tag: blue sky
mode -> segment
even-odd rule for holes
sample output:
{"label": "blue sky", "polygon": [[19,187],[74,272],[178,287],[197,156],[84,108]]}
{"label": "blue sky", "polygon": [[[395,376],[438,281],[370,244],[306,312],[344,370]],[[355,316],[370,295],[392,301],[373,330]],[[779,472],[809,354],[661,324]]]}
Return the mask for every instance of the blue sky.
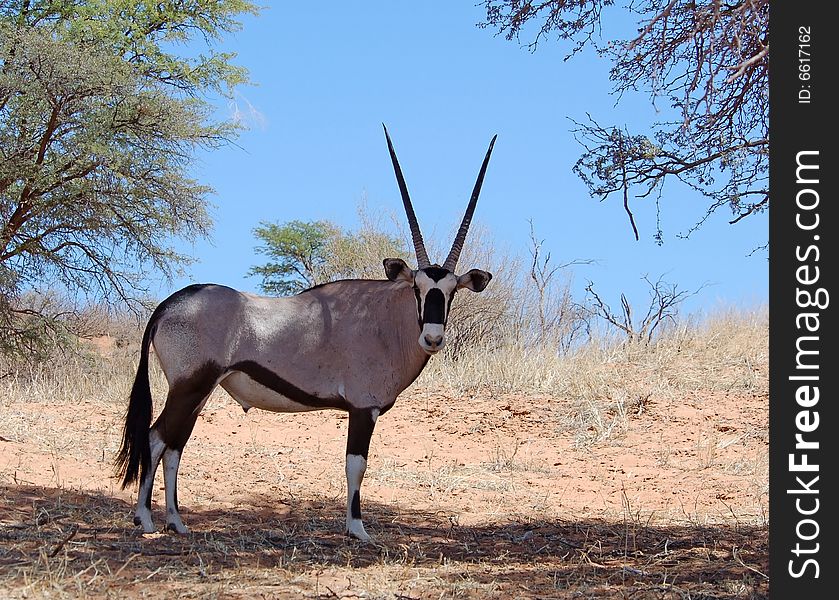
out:
{"label": "blue sky", "polygon": [[[618,196],[603,202],[593,198],[571,168],[582,151],[569,130],[589,112],[597,121],[640,131],[659,118],[646,95],[617,99],[610,94],[609,62],[590,51],[563,62],[569,48],[549,38],[534,52],[476,25],[485,15],[480,7],[467,3],[431,2],[297,3],[269,6],[257,17],[245,19],[243,31],[227,37],[222,48],[238,52],[237,63],[247,67],[255,85],[240,88],[233,106],[220,101],[219,110],[228,115],[237,110],[251,127],[232,146],[200,155],[196,176],[216,189],[213,214],[216,224],[212,242],[181,248],[197,258],[187,275],[162,288],[162,296],[192,281],[221,283],[249,291],[258,291],[258,279],[244,276],[250,267],[261,262],[251,230],[260,222],[327,219],[348,228],[357,225],[357,204],[364,198],[372,211],[401,211],[401,203],[381,127],[386,122],[394,142],[424,235],[445,234],[459,223],[489,140],[499,134],[476,213],[476,220],[487,227],[498,245],[526,257],[528,253],[529,218],[556,261],[595,260],[594,264],[573,267],[573,276],[580,300],[587,280],[594,281],[601,296],[617,307],[621,291],[639,306],[646,306],[647,288],[640,277],[663,278],[688,291],[708,285],[684,305],[690,311],[731,304],[750,306],[768,302],[768,265],[765,251],[749,254],[768,239],[768,220],[765,214],[731,226],[723,210],[686,241],[678,238],[705,213],[703,198],[671,185],[662,197],[665,245],[654,244],[655,210],[647,201],[634,203],[642,240],[636,242]],[[606,13],[606,24],[626,26],[619,8]],[[459,265],[464,270],[482,265]]]}

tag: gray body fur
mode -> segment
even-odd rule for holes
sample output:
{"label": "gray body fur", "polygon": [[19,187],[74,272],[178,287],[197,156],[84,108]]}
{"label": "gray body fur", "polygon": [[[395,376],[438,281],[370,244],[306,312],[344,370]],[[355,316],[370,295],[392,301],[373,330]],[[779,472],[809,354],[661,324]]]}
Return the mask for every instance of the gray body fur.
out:
{"label": "gray body fur", "polygon": [[253,407],[276,412],[293,412],[341,406],[309,406],[277,393],[231,367],[244,361],[255,361],[308,394],[326,400],[341,399],[350,407],[386,409],[394,403],[397,396],[415,380],[429,358],[417,343],[419,332],[414,293],[408,284],[384,280],[343,280],[316,287],[292,297],[275,298],[252,295],[223,286],[209,285],[180,299],[175,297],[157,321],[152,343],[168,382],[173,385],[197,372],[210,360],[223,368],[219,384],[246,409]]}
{"label": "gray body fur", "polygon": [[[387,143],[417,253],[418,269],[411,269],[402,259],[386,258],[383,263],[387,280],[344,280],[317,286],[290,298],[270,298],[241,292],[221,285],[192,285],[168,297],[154,311],[144,333],[138,369],[129,400],[121,446],[115,462],[124,487],[139,479],[139,490],[134,522],[148,532],[155,531],[150,508],[153,483],[159,463],[163,461],[167,528],[182,534],[187,530],[180,518],[177,496],[177,478],[181,455],[203,406],[214,389],[220,384],[246,411],[253,407],[276,412],[294,412],[332,408],[349,412],[346,460],[347,496],[346,533],[362,540],[370,539],[361,521],[360,488],[366,469],[369,446],[377,418],[393,405],[398,395],[414,381],[431,357],[445,346],[445,327],[451,302],[458,288],[481,293],[493,276],[476,268],[458,276],[454,272],[472,217],[495,140],[491,140],[458,233],[443,266],[430,263],[391,140],[385,128]],[[148,378],[149,354],[153,347],[169,385],[166,402],[154,425],[151,391]]]}

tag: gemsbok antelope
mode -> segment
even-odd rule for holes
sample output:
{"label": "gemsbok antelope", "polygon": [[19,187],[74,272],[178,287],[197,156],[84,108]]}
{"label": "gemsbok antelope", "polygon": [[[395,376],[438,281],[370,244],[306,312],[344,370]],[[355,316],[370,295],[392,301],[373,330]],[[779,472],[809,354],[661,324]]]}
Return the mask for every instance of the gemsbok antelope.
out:
{"label": "gemsbok antelope", "polygon": [[[387,145],[408,220],[418,264],[416,271],[399,258],[385,258],[383,264],[387,280],[341,280],[319,285],[288,298],[263,297],[212,284],[191,285],[169,296],[154,309],[143,334],[138,370],[130,395],[121,445],[115,463],[123,488],[140,479],[134,523],[147,532],[155,531],[150,504],[157,465],[163,460],[167,529],[179,533],[188,532],[180,516],[177,497],[177,478],[181,455],[201,411],[212,391],[219,385],[247,411],[253,407],[276,412],[296,412],[336,408],[348,412],[346,533],[364,541],[370,539],[362,523],[359,490],[365,473],[370,442],[377,418],[391,408],[399,394],[417,378],[431,357],[444,347],[446,323],[452,300],[460,288],[483,292],[493,275],[477,268],[458,276],[454,273],[471,221],[496,137],[492,138],[451,251],[442,266],[430,262],[391,139],[385,127]],[[149,351],[152,344],[169,387],[165,404],[154,425],[149,376]]]}

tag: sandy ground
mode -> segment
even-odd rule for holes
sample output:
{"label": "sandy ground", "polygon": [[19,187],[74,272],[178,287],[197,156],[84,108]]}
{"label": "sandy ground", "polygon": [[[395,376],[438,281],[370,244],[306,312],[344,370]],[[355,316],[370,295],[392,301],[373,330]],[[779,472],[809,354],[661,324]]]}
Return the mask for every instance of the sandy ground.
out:
{"label": "sandy ground", "polygon": [[[599,414],[609,422],[587,424],[571,402],[548,397],[496,396],[486,393],[454,398],[439,390],[408,390],[377,424],[362,493],[364,521],[375,542],[367,545],[343,536],[345,415],[333,411],[290,415],[243,410],[221,392],[214,396],[202,414],[184,454],[179,483],[180,504],[190,535],[140,534],[132,524],[134,490],[121,491],[110,474],[124,403],[107,406],[80,398],[63,403],[8,404],[0,428],[0,597],[130,597],[331,598],[575,598],[763,598],[768,590],[768,397],[716,393],[677,398],[646,398],[626,414]],[[155,520],[162,527],[162,474],[155,484]]]}

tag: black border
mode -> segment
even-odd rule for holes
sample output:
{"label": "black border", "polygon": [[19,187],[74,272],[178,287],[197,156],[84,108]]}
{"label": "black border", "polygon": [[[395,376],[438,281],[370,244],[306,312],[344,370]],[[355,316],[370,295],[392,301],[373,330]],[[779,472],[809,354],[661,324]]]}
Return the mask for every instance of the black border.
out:
{"label": "black border", "polygon": [[[837,224],[833,204],[837,201],[835,179],[839,174],[831,131],[837,127],[839,104],[829,88],[837,70],[834,60],[839,28],[828,14],[831,2],[783,2],[773,3],[770,16],[770,195],[772,199],[770,214],[770,587],[773,598],[835,598],[837,593],[836,537],[836,491],[837,429],[836,359],[835,338],[839,336],[833,303],[839,303],[835,284],[828,281],[835,278]],[[817,371],[820,401],[809,410],[819,412],[818,429],[806,434],[806,440],[819,442],[818,450],[807,450],[808,462],[820,465],[817,473],[792,473],[789,467],[789,455],[795,452],[796,416],[801,409],[796,400],[796,391],[802,383],[789,377],[803,372],[796,368],[796,341],[803,335],[818,336],[818,341],[808,340],[809,348],[820,352],[809,356]],[[819,151],[806,157],[819,165],[817,185],[796,182],[797,155],[803,151]],[[824,309],[798,307],[797,289],[825,288],[831,300]],[[810,28],[810,46],[801,48],[810,54],[810,79],[800,77],[803,54],[799,54],[800,27]],[[816,190],[819,205],[805,214],[797,206],[796,196],[804,188]],[[807,517],[818,523],[818,535],[811,541],[797,540],[796,525]],[[818,312],[818,333],[800,331],[795,320],[799,313]],[[797,488],[796,475],[809,482],[818,474],[818,495],[789,494],[787,490]],[[807,232],[796,225],[797,212],[811,221],[815,211],[819,213],[819,227]],[[800,570],[805,559],[812,558],[819,564],[818,579],[811,563],[800,578],[790,575],[790,559],[794,559],[793,570]],[[812,508],[817,496],[820,509],[809,517],[801,516],[796,507],[796,498],[806,499],[803,507]],[[803,275],[813,276],[819,267],[820,281],[806,286],[797,281],[797,269],[806,265]],[[804,548],[819,548],[813,555],[793,554],[797,542]],[[815,525],[806,522],[801,530],[806,537],[815,532]],[[811,203],[815,197],[809,191],[802,196]],[[805,251],[813,244],[818,250]],[[809,92],[809,102],[802,102]]]}

